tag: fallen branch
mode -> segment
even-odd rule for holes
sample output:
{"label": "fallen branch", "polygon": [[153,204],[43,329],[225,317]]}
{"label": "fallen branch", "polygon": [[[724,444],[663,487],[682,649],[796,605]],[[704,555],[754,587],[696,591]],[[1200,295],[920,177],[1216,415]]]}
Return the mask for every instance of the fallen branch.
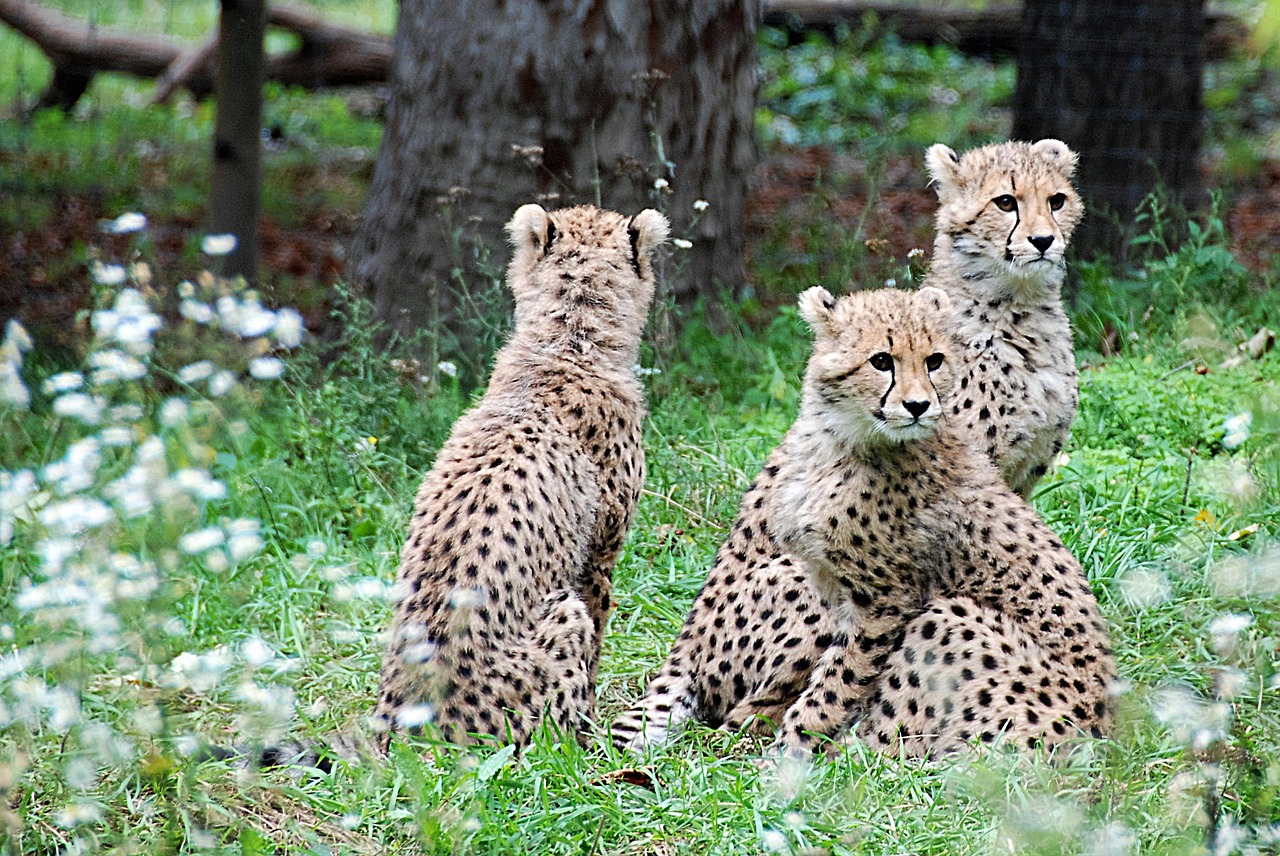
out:
{"label": "fallen branch", "polygon": [[[135,35],[108,28],[88,26],[31,0],[0,0],[0,20],[37,45],[54,66],[54,78],[36,106],[72,107],[98,72],[120,72],[143,78],[156,78],[160,83],[156,100],[164,100],[177,88],[186,88],[200,98],[213,91],[212,65],[216,36],[196,47],[164,37]],[[390,38],[333,25],[306,11],[279,5],[268,10],[268,24],[294,32],[300,39],[296,50],[268,58],[265,79],[310,88],[381,83],[388,79],[392,47]]]}
{"label": "fallen branch", "polygon": [[[939,8],[846,0],[766,0],[764,19],[766,25],[789,30],[798,36],[810,30],[832,33],[841,27],[858,29],[869,19],[874,20],[877,33],[893,31],[904,41],[951,45],[966,54],[979,56],[1016,55],[1021,43],[1021,5],[1016,3],[991,4],[982,8],[950,7]],[[1249,32],[1240,17],[1220,9],[1208,9],[1206,13],[1205,52],[1207,60],[1221,60],[1246,43]]]}

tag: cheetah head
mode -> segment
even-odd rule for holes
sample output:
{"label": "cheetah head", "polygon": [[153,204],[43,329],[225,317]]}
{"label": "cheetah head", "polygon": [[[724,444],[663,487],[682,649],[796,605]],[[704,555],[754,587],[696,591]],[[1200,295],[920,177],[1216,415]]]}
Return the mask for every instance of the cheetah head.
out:
{"label": "cheetah head", "polygon": [[899,443],[920,439],[933,431],[944,413],[939,391],[951,389],[953,348],[948,326],[952,306],[946,293],[933,287],[911,292],[887,289],[852,293],[837,300],[824,287],[812,287],[799,296],[799,312],[815,333],[814,349],[805,375],[803,411],[825,421],[825,426],[859,446],[887,442]]}
{"label": "cheetah head", "polygon": [[980,147],[960,155],[941,143],[926,150],[926,166],[937,187],[940,205],[937,217],[938,240],[964,268],[1006,274],[1018,279],[1060,282],[1066,246],[1083,214],[1083,203],[1070,182],[1079,158],[1066,144],[1052,138],[1033,143],[1009,142]]}
{"label": "cheetah head", "polygon": [[652,208],[631,217],[586,205],[550,212],[533,203],[520,207],[506,227],[514,249],[507,280],[516,300],[517,327],[526,326],[564,336],[584,352],[595,346],[622,347],[637,343],[656,287],[652,252],[668,238],[668,219]]}

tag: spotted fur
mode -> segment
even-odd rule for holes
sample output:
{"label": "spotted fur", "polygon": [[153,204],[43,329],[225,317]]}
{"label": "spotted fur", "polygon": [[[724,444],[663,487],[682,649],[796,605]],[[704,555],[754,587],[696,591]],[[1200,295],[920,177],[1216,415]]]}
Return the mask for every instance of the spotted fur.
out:
{"label": "spotted fur", "polygon": [[944,289],[952,299],[963,366],[951,404],[952,414],[997,465],[1008,485],[1026,498],[1062,449],[1078,404],[1077,376],[1069,322],[1059,295],[1065,272],[1064,253],[1084,208],[1070,181],[1078,158],[1065,144],[1048,138],[1035,143],[1009,142],[982,147],[959,155],[939,143],[926,152],[926,165],[937,187],[940,202],[932,265],[924,284]]}
{"label": "spotted fur", "polygon": [[383,663],[375,720],[387,734],[434,721],[453,742],[483,739],[522,744],[544,718],[568,733],[579,729],[592,714],[601,637],[611,606],[611,575],[644,481],[642,390],[633,374],[641,333],[655,289],[651,253],[668,235],[666,218],[652,209],[630,218],[586,206],[550,213],[533,204],[519,209],[507,227],[515,250],[506,279],[515,297],[515,330],[496,358],[487,393],[458,421],[419,490],[398,574],[396,604]]}
{"label": "spotted fur", "polygon": [[802,295],[801,312],[815,330],[815,346],[805,378],[800,414],[775,455],[781,489],[773,493],[770,519],[776,541],[803,561],[814,587],[831,607],[837,638],[822,654],[801,697],[784,714],[778,743],[789,752],[807,754],[821,737],[838,737],[851,723],[871,746],[897,754],[930,756],[959,748],[971,741],[1053,745],[1077,733],[1102,734],[1109,720],[1108,690],[1115,673],[1107,633],[1090,586],[1072,555],[1022,498],[1008,488],[986,455],[969,442],[965,426],[926,417],[940,413],[950,387],[951,342],[949,303],[944,293],[928,287],[914,295],[897,291],[863,292],[832,301],[820,287]]}
{"label": "spotted fur", "polygon": [[[1077,385],[1070,330],[1060,297],[1064,251],[1084,209],[1070,182],[1077,156],[1058,140],[990,145],[959,155],[941,144],[930,148],[926,159],[940,196],[933,266],[924,284],[945,290],[952,303],[959,364],[953,374],[952,419],[996,462],[1008,484],[1026,497],[1062,447],[1076,409]],[[634,749],[660,744],[689,719],[733,729],[753,720],[765,727],[777,722],[808,680],[810,670],[837,632],[828,608],[809,583],[802,563],[770,537],[765,502],[778,483],[772,461],[749,487],[732,530],[718,553],[671,653],[636,704],[613,723],[614,743]],[[1013,196],[1014,210],[1005,212],[994,200],[1003,195]]]}

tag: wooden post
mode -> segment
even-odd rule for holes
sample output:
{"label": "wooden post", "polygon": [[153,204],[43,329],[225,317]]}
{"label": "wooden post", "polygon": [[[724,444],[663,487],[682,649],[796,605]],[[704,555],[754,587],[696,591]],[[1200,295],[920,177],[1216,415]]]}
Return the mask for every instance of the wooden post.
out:
{"label": "wooden post", "polygon": [[221,0],[220,33],[217,54],[218,69],[215,83],[216,109],[210,199],[207,220],[210,234],[230,233],[237,237],[236,248],[214,268],[223,275],[241,275],[251,281],[256,280],[258,257],[258,222],[260,205],[262,92],[265,68],[264,37],[266,18],[266,0]]}

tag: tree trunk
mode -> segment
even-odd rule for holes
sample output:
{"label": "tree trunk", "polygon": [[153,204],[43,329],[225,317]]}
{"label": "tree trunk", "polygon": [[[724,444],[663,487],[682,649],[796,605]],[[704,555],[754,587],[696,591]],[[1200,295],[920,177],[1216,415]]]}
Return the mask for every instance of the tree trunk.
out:
{"label": "tree trunk", "polygon": [[258,252],[258,218],[260,203],[262,93],[265,67],[264,40],[266,17],[265,0],[221,0],[213,161],[208,226],[211,233],[236,235],[237,245],[217,266],[222,274],[256,280]]}
{"label": "tree trunk", "polygon": [[[520,204],[537,200],[550,207],[592,202],[627,213],[656,206],[670,215],[674,236],[692,240],[692,250],[677,249],[665,277],[669,292],[680,300],[743,287],[743,208],[746,184],[755,163],[753,116],[756,81],[755,33],[761,0],[546,0],[535,4],[498,0],[402,0],[392,64],[392,99],[363,224],[353,247],[353,278],[368,289],[378,317],[404,335],[423,328],[440,333],[436,318],[467,317],[466,294],[480,289],[487,277],[499,278],[507,253],[502,226]],[[710,204],[698,215],[692,203],[703,198]]]}
{"label": "tree trunk", "polygon": [[1201,96],[1205,22],[1204,0],[1025,0],[1024,33],[1015,98],[1013,137],[1027,140],[1054,137],[1065,141],[1080,154],[1079,182],[1090,211],[1076,237],[1077,251],[1087,255],[1103,252],[1122,258],[1135,223],[1134,212],[1146,196],[1158,187],[1168,191],[1174,205],[1196,208],[1204,202],[1198,167],[1203,115]]}

